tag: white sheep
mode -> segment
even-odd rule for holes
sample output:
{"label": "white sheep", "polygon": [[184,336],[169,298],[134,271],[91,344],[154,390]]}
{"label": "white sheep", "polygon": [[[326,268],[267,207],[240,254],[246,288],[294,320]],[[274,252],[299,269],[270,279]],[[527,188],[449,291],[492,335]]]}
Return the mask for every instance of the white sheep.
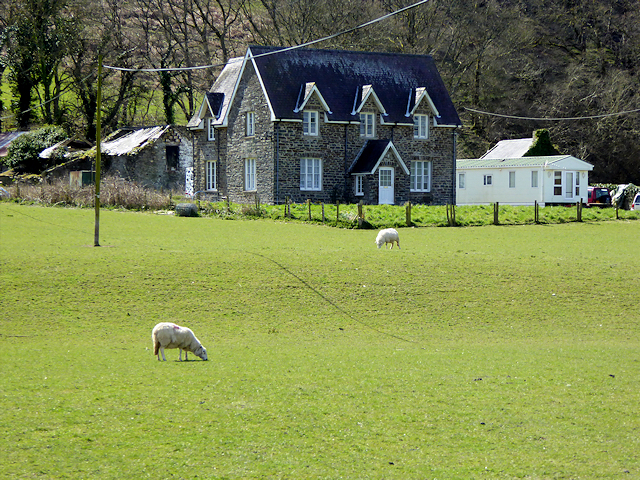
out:
{"label": "white sheep", "polygon": [[185,352],[185,361],[188,361],[187,352],[191,352],[205,361],[208,359],[206,350],[192,332],[189,328],[179,326],[175,324],[167,322],[163,322],[157,324],[152,331],[152,340],[154,347],[154,355],[158,356],[159,361],[162,354],[162,360],[166,361],[164,353],[164,349],[179,349],[179,360],[182,361],[181,354],[183,349]]}
{"label": "white sheep", "polygon": [[398,232],[392,228],[387,228],[389,229],[384,229],[379,232],[375,241],[378,248],[381,248],[383,244],[386,247],[387,242],[391,244],[391,249],[393,248],[394,242],[396,243],[399,249],[400,249]]}

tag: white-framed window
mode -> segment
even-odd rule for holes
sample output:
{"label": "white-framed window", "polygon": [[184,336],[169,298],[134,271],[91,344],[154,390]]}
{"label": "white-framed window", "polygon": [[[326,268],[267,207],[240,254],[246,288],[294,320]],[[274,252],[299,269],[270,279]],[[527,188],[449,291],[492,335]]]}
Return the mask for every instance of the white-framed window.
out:
{"label": "white-framed window", "polygon": [[205,190],[217,190],[216,179],[216,175],[217,161],[207,161],[205,168]]}
{"label": "white-framed window", "polygon": [[213,118],[207,118],[207,140],[212,142],[215,138],[215,132],[214,123],[215,119]]}
{"label": "white-framed window", "polygon": [[322,160],[315,158],[302,158],[300,164],[300,189],[308,191],[320,191],[322,184]]}
{"label": "white-framed window", "polygon": [[255,112],[247,112],[246,115],[246,136],[254,136],[255,134]]}
{"label": "white-framed window", "polygon": [[491,186],[492,184],[492,175],[488,174],[490,175],[484,175],[483,182],[484,185],[487,186]]}
{"label": "white-framed window", "polygon": [[509,188],[515,188],[516,186],[516,172],[514,171],[510,171],[509,174]]}
{"label": "white-framed window", "polygon": [[429,116],[420,114],[421,115],[414,115],[414,138],[425,139],[429,138]]}
{"label": "white-framed window", "polygon": [[318,136],[318,111],[303,111],[303,134],[309,136]]}
{"label": "white-framed window", "polygon": [[410,191],[415,192],[430,192],[431,161],[411,161],[410,180]]}
{"label": "white-framed window", "polygon": [[562,171],[554,171],[554,196],[561,196],[562,194]]}
{"label": "white-framed window", "polygon": [[245,191],[256,191],[256,158],[246,158],[245,161],[245,182],[244,187]]}
{"label": "white-framed window", "polygon": [[565,195],[567,199],[573,198],[574,186],[574,179],[575,173],[573,172],[567,172],[565,173],[566,177],[566,182]]}
{"label": "white-framed window", "polygon": [[576,180],[575,185],[575,193],[576,197],[579,197],[580,195],[580,182],[579,177],[580,179],[580,173],[576,171],[575,176]]}
{"label": "white-framed window", "polygon": [[363,175],[356,175],[355,178],[355,195],[358,196],[362,196],[364,195],[363,182]]}
{"label": "white-framed window", "polygon": [[531,187],[534,188],[538,188],[538,172],[539,171],[535,170],[531,172]]}
{"label": "white-framed window", "polygon": [[363,137],[371,138],[375,136],[375,113],[360,113],[360,136]]}
{"label": "white-framed window", "polygon": [[465,189],[466,178],[466,174],[464,173],[459,173],[458,176],[458,188],[461,189]]}

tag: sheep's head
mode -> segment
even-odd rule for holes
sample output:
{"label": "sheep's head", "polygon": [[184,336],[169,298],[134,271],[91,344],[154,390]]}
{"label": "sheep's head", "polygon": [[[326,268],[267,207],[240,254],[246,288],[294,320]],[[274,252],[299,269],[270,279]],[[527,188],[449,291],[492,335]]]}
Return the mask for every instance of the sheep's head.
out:
{"label": "sheep's head", "polygon": [[202,346],[201,346],[193,353],[203,360],[206,361],[208,360],[206,349]]}

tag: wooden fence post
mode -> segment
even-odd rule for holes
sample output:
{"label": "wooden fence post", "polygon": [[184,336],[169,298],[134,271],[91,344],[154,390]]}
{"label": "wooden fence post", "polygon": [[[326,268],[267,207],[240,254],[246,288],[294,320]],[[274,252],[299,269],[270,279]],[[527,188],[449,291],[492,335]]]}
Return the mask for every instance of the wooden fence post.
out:
{"label": "wooden fence post", "polygon": [[455,215],[456,217],[455,209],[455,205],[451,204],[447,204],[446,207],[447,218],[447,222],[449,226],[455,226],[456,224],[456,220]]}
{"label": "wooden fence post", "polygon": [[321,202],[322,218],[322,223],[325,223],[325,207],[323,202]]}
{"label": "wooden fence post", "polygon": [[308,211],[308,218],[310,222],[312,220],[311,207],[311,200],[309,199],[307,199]]}
{"label": "wooden fence post", "polygon": [[538,200],[535,200],[534,205],[534,223],[538,224],[539,222],[539,205],[537,201]]}
{"label": "wooden fence post", "polygon": [[577,210],[576,215],[576,221],[578,222],[582,222],[582,202],[580,201],[578,201],[576,205]]}
{"label": "wooden fence post", "polygon": [[340,203],[338,200],[336,203],[336,225],[338,225],[339,221],[339,209]]}
{"label": "wooden fence post", "polygon": [[412,205],[410,201],[409,200],[406,204],[406,223],[407,227],[411,226],[412,225],[411,214]]}
{"label": "wooden fence post", "polygon": [[499,225],[499,203],[497,202],[495,203],[494,204],[494,225]]}

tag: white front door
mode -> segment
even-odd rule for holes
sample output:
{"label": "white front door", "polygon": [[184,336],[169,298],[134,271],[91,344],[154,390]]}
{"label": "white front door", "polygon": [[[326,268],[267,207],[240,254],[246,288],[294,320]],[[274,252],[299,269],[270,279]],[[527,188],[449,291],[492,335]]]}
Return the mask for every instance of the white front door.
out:
{"label": "white front door", "polygon": [[389,167],[380,167],[379,170],[379,204],[394,204],[394,172],[393,168]]}

